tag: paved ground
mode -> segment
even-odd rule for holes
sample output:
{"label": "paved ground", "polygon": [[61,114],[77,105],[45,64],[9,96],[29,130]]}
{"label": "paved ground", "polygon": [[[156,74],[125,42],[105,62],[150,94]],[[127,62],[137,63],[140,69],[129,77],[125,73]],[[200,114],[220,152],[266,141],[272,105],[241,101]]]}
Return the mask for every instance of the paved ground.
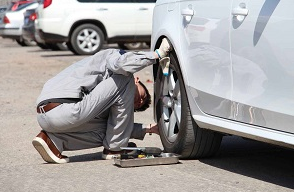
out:
{"label": "paved ground", "polygon": [[[236,137],[225,137],[218,155],[213,159],[190,160],[181,160],[179,164],[173,165],[139,167],[135,168],[120,168],[113,165],[113,161],[100,160],[102,148],[98,148],[80,151],[69,152],[65,154],[70,156],[71,163],[60,165],[44,163],[31,144],[31,141],[40,130],[36,121],[35,102],[45,81],[70,64],[81,59],[86,56],[75,56],[69,51],[62,52],[43,50],[37,47],[20,47],[16,42],[0,39],[0,147],[0,191],[6,192],[39,191],[45,192],[50,191],[156,191],[233,191],[294,191],[294,155],[292,151]],[[162,147],[159,137],[155,135],[147,135],[145,141],[136,141],[138,146],[157,146]],[[149,123],[153,121],[152,108],[145,112],[136,114],[136,122]],[[151,78],[151,68],[138,73],[144,82]],[[147,83],[148,88],[152,91],[152,83]]]}

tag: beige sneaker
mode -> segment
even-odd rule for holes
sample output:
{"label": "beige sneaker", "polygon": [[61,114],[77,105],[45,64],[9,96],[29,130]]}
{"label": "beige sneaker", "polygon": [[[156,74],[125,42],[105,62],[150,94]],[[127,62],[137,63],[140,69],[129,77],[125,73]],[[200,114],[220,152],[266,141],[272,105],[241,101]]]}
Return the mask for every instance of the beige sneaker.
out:
{"label": "beige sneaker", "polygon": [[[102,155],[102,159],[106,160],[110,160],[116,158],[120,158],[120,155],[123,154],[133,154],[137,152],[132,150],[128,150],[112,151],[104,148]],[[128,147],[137,147],[135,143],[131,142],[129,142],[128,145]]]}

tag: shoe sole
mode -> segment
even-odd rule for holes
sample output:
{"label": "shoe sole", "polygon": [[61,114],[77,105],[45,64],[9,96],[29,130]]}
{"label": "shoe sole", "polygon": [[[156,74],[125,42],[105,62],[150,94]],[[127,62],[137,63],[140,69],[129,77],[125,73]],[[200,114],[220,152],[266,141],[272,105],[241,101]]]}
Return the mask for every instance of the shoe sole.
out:
{"label": "shoe sole", "polygon": [[35,148],[39,153],[43,159],[45,161],[49,163],[59,163],[57,164],[67,163],[69,162],[69,158],[63,158],[61,159],[55,156],[51,150],[50,151],[49,147],[44,140],[38,137],[34,138],[36,139],[33,139],[32,143]]}
{"label": "shoe sole", "polygon": [[119,154],[111,155],[106,154],[102,154],[102,159],[106,160],[110,160],[115,158],[119,158],[120,155]]}

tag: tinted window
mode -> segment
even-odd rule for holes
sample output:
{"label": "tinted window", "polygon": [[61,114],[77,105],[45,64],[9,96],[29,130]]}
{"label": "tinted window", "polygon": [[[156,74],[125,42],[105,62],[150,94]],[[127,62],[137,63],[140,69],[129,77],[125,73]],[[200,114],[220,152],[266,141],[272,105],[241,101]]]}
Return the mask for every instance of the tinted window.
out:
{"label": "tinted window", "polygon": [[7,10],[9,11],[13,10],[11,11],[17,11],[22,9],[34,3],[35,2],[30,2],[28,3],[11,3],[8,8]]}
{"label": "tinted window", "polygon": [[34,2],[30,3],[20,4],[16,10],[14,11],[17,11],[23,9],[28,6],[34,4]]}

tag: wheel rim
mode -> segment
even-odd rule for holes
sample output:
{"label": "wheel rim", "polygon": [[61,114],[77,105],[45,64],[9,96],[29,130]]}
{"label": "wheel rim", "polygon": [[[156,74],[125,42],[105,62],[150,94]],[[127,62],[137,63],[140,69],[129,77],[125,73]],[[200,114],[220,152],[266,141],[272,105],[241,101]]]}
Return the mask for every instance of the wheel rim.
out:
{"label": "wheel rim", "polygon": [[77,44],[79,48],[85,52],[92,52],[99,48],[100,43],[100,39],[99,35],[95,30],[91,29],[85,29],[81,31],[80,31],[77,37]]}
{"label": "wheel rim", "polygon": [[180,83],[176,71],[171,68],[170,68],[168,76],[164,77],[162,92],[161,103],[162,101],[162,113],[163,125],[162,130],[166,137],[169,142],[174,142],[176,139],[180,128],[181,118],[181,98]]}

